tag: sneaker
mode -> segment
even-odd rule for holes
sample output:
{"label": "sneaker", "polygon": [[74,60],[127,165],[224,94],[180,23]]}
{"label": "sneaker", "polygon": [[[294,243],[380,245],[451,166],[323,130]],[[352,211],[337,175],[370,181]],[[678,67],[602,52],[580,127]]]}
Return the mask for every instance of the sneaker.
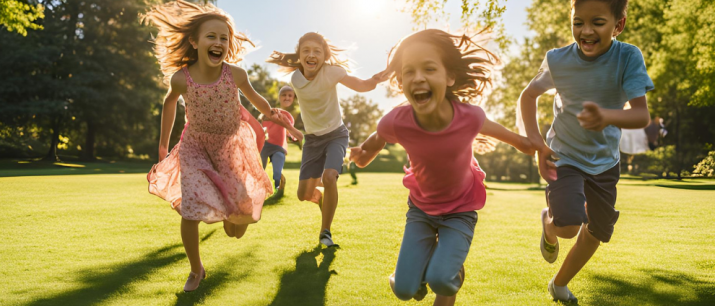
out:
{"label": "sneaker", "polygon": [[284,190],[286,182],[286,179],[284,175],[282,173],[281,176],[279,184],[278,189],[282,191],[283,190]]}
{"label": "sneaker", "polygon": [[540,247],[543,258],[549,263],[554,263],[558,257],[559,249],[559,244],[557,239],[556,244],[551,244],[545,240],[545,226],[544,221],[545,214],[548,214],[548,208],[544,208],[541,213],[542,227],[542,235],[540,243]]}
{"label": "sneaker", "polygon": [[[427,294],[428,293],[427,284],[423,282],[417,292],[413,297],[414,300],[419,301],[423,300]],[[395,290],[395,274],[394,272],[388,277],[389,281],[389,284],[394,294]]]}
{"label": "sneaker", "polygon": [[578,303],[577,299],[570,291],[566,286],[561,287],[554,285],[554,278],[548,284],[548,290],[554,301],[560,301],[566,303]]}
{"label": "sneaker", "polygon": [[324,229],[321,233],[319,237],[319,241],[327,247],[338,247],[338,245],[333,242],[331,233],[328,229]]}
{"label": "sneaker", "polygon": [[201,276],[193,272],[190,272],[189,276],[185,284],[184,291],[185,292],[190,292],[195,290],[198,288],[201,281],[206,278],[206,274],[204,269],[203,271],[202,269]]}

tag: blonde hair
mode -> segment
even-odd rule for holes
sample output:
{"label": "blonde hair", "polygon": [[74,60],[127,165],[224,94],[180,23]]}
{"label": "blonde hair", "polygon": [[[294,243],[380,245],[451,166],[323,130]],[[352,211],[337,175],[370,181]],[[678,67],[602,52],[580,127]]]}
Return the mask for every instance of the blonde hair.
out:
{"label": "blonde hair", "polygon": [[276,64],[280,66],[279,71],[284,72],[292,72],[296,70],[304,71],[300,62],[300,46],[307,41],[313,41],[319,43],[323,47],[326,57],[326,63],[337,66],[341,66],[349,72],[350,70],[348,64],[349,60],[339,58],[340,52],[345,51],[329,43],[329,40],[322,35],[315,32],[310,32],[303,35],[300,39],[295,49],[295,53],[282,53],[275,50],[265,62]]}
{"label": "blonde hair", "polygon": [[[453,35],[441,30],[433,29],[427,29],[412,34],[400,40],[391,50],[388,57],[388,66],[387,70],[390,74],[390,84],[393,89],[400,92],[402,58],[405,48],[411,44],[419,42],[426,43],[434,46],[441,55],[442,63],[448,72],[454,74],[455,78],[454,85],[447,87],[446,97],[451,100],[456,99],[466,103],[475,103],[482,98],[486,89],[492,84],[491,73],[494,66],[500,62],[496,55],[476,43],[468,35]],[[485,29],[476,35],[481,35],[489,31]]]}
{"label": "blonde hair", "polygon": [[145,14],[141,16],[142,21],[153,25],[159,29],[158,34],[152,41],[155,45],[154,50],[164,76],[164,83],[169,84],[171,76],[184,66],[194,64],[198,59],[198,51],[192,47],[190,40],[198,41],[198,30],[203,23],[209,20],[220,20],[227,24],[229,32],[229,45],[225,61],[229,63],[235,63],[240,62],[247,49],[242,44],[246,43],[255,46],[243,33],[235,31],[233,20],[227,13],[211,4],[199,5],[180,0],[173,2],[154,6]]}

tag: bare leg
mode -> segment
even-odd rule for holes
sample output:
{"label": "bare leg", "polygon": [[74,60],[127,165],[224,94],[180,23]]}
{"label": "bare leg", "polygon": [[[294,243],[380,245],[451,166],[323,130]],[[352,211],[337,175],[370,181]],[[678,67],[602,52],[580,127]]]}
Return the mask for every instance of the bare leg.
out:
{"label": "bare leg", "polygon": [[181,234],[184,247],[191,266],[191,271],[197,274],[197,275],[201,275],[203,268],[200,257],[199,250],[199,232],[198,228],[200,221],[190,220],[182,218],[181,225]]}
{"label": "bare leg", "polygon": [[235,224],[234,228],[235,236],[236,239],[240,239],[245,233],[247,229],[248,225],[249,224]]}
{"label": "bare leg", "polygon": [[545,237],[547,242],[554,245],[557,241],[557,237],[568,239],[575,237],[579,233],[580,226],[577,225],[558,227],[553,223],[553,218],[548,216],[546,213],[543,220],[545,227]]}
{"label": "bare leg", "polygon": [[591,235],[586,228],[588,224],[583,224],[582,226],[576,242],[565,259],[560,269],[554,279],[554,285],[559,286],[566,286],[570,281],[585,265],[590,259],[600,245],[600,241]]}
{"label": "bare leg", "polygon": [[324,191],[322,207],[322,225],[321,232],[325,229],[330,230],[331,225],[334,217],[338,202],[338,193],[337,184],[338,172],[334,169],[325,169],[323,173],[323,178],[322,182],[324,186]]}
{"label": "bare leg", "polygon": [[448,296],[436,295],[435,302],[434,300],[433,306],[452,306],[455,304],[456,300],[456,294],[452,296]]}
{"label": "bare leg", "polygon": [[309,178],[311,179],[300,180],[297,193],[298,199],[301,201],[311,201],[319,204],[319,197],[316,197],[316,190],[319,194],[319,192],[316,188],[320,181],[320,178]]}

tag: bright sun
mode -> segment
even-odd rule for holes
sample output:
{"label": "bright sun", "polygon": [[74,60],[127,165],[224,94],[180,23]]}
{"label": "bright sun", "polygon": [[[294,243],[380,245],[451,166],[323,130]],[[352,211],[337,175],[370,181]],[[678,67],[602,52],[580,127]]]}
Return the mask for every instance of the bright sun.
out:
{"label": "bright sun", "polygon": [[357,13],[365,17],[376,17],[380,12],[383,9],[385,0],[352,0],[356,5]]}

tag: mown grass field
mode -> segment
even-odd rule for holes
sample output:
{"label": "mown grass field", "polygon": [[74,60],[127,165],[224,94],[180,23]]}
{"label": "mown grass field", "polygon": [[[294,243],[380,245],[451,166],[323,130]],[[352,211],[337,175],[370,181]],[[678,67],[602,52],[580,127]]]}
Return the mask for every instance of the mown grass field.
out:
{"label": "mown grass field", "polygon": [[[178,234],[180,218],[166,203],[147,193],[147,182],[139,164],[134,168],[121,163],[107,168],[86,166],[78,170],[9,167],[6,161],[0,171],[0,185],[0,260],[0,305],[431,305],[433,292],[422,302],[401,302],[393,296],[386,281],[396,262],[405,220],[407,190],[402,187],[400,173],[359,173],[359,184],[353,187],[347,174],[339,180],[340,201],[332,233],[341,249],[325,249],[318,246],[319,210],[315,204],[296,201],[296,191],[298,169],[286,169],[288,181],[286,197],[264,208],[262,221],[250,226],[245,237],[239,240],[226,237],[220,224],[201,225],[201,253],[208,277],[194,293],[183,293],[182,288],[190,269]],[[617,207],[622,212],[611,243],[604,244],[570,286],[582,305],[715,305],[715,194],[713,181],[695,180],[681,182],[622,179]],[[543,192],[528,185],[489,182],[487,205],[479,213],[479,221],[466,265],[467,279],[457,299],[457,305],[553,305],[545,286],[564,258],[564,250],[556,264],[547,264],[541,257],[538,246],[540,235],[539,211],[545,206]],[[562,250],[570,249],[571,241],[562,241]]]}

